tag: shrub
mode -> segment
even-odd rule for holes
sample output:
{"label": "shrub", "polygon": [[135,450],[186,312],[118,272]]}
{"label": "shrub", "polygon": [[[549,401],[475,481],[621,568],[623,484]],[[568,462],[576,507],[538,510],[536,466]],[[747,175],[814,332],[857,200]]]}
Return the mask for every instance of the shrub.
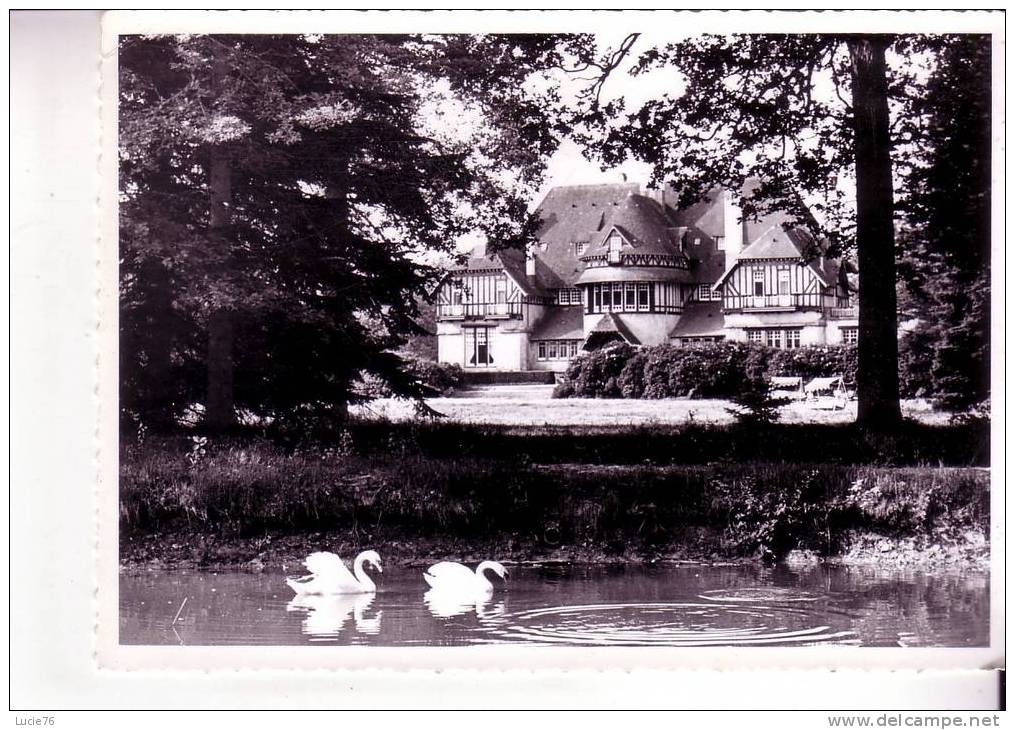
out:
{"label": "shrub", "polygon": [[464,374],[460,365],[456,364],[440,363],[428,360],[418,359],[411,359],[409,363],[409,370],[426,385],[441,394],[447,393],[461,386]]}
{"label": "shrub", "polygon": [[564,377],[572,383],[574,397],[598,397],[602,398],[621,397],[618,378],[627,362],[636,351],[634,347],[625,343],[611,345],[586,354],[572,361]]}
{"label": "shrub", "polygon": [[617,379],[617,383],[622,397],[635,399],[644,397],[645,381],[645,368],[648,357],[644,351],[637,351],[629,358],[622,369]]}
{"label": "shrub", "polygon": [[[410,357],[405,359],[405,369],[422,383],[434,394],[439,395],[448,393],[460,386],[463,380],[463,371],[460,365],[454,364],[440,363],[419,358]],[[392,392],[386,383],[378,377],[365,371],[360,376],[360,380],[356,389],[358,394],[369,399],[391,397]]]}
{"label": "shrub", "polygon": [[772,396],[772,387],[764,380],[749,380],[742,391],[732,398],[735,407],[727,409],[736,419],[739,424],[750,426],[769,425],[775,423],[779,417],[779,409],[790,402],[789,398]]}
{"label": "shrub", "polygon": [[842,376],[847,382],[855,382],[856,358],[856,347],[849,345],[814,345],[790,350],[773,349],[769,350],[768,375],[798,376],[807,380],[818,377]]}
{"label": "shrub", "polygon": [[655,399],[677,397],[706,398],[735,398],[745,390],[746,381],[759,381],[770,375],[796,375],[806,379],[842,375],[848,384],[855,382],[856,362],[856,347],[844,345],[820,345],[788,350],[775,349],[756,344],[721,341],[679,347],[667,344],[641,348],[624,345],[616,345],[582,356],[571,363],[554,393],[554,397],[615,397]]}

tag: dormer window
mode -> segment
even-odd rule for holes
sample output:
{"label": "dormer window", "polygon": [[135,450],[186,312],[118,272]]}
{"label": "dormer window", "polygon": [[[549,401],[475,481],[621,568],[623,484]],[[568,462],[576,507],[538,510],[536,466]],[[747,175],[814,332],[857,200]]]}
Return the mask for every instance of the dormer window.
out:
{"label": "dormer window", "polygon": [[581,256],[584,252],[586,247],[586,243],[584,241],[574,242],[574,249],[576,257]]}
{"label": "dormer window", "polygon": [[607,239],[608,255],[608,263],[620,263],[621,258],[620,258],[622,242],[621,236],[614,230]]}

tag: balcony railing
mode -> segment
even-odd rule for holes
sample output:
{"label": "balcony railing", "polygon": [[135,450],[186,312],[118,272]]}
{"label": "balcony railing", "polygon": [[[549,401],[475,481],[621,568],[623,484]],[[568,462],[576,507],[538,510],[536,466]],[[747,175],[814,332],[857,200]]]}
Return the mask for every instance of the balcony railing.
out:
{"label": "balcony railing", "polygon": [[828,313],[828,317],[835,320],[852,319],[857,319],[859,315],[858,312],[858,307],[854,306],[852,307],[839,307],[830,309]]}
{"label": "balcony railing", "polygon": [[498,303],[479,303],[438,305],[437,312],[437,318],[441,320],[495,319],[503,319],[520,317],[522,312],[522,306],[520,302],[502,302]]}
{"label": "balcony railing", "polygon": [[779,294],[777,295],[752,295],[728,296],[723,298],[723,306],[727,311],[802,310],[828,310],[834,308],[835,298],[816,294]]}

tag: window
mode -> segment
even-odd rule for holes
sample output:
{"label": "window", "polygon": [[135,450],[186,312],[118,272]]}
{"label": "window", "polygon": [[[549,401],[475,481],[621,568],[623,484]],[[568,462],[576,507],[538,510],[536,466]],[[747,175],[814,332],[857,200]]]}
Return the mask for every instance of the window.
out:
{"label": "window", "polygon": [[593,299],[592,312],[602,312],[602,289],[600,285],[593,285]]}
{"label": "window", "polygon": [[625,311],[636,311],[636,300],[637,292],[635,284],[627,283],[629,284],[625,284],[625,292],[624,305]]}
{"label": "window", "polygon": [[574,243],[575,256],[581,256],[584,252],[587,244],[583,241],[579,241]]}
{"label": "window", "polygon": [[748,341],[752,343],[761,344],[763,343],[769,347],[783,349],[796,349],[800,347],[800,329],[796,328],[779,328],[777,329],[754,329],[748,330]]}
{"label": "window", "polygon": [[841,329],[842,340],[843,344],[852,345],[856,345],[858,342],[858,328],[854,327],[845,327]]}
{"label": "window", "polygon": [[693,239],[693,243],[696,247],[700,245],[701,241],[700,237],[696,237]]}
{"label": "window", "polygon": [[457,305],[463,304],[463,293],[461,289],[455,289],[452,293],[452,304]]}
{"label": "window", "polygon": [[709,301],[711,298],[711,286],[707,284],[699,284],[698,289],[697,298],[701,301]]}
{"label": "window", "polygon": [[641,283],[637,285],[637,294],[638,298],[637,307],[638,311],[649,311],[650,307],[649,288],[649,284],[645,283]]}
{"label": "window", "polygon": [[619,311],[622,309],[623,285],[615,282],[612,286],[612,309]]}
{"label": "window", "polygon": [[578,355],[579,342],[576,340],[547,340],[545,341],[537,341],[537,359],[541,361],[552,360],[567,360]]}
{"label": "window", "polygon": [[490,346],[490,336],[489,332],[492,328],[485,327],[465,328],[466,366],[471,367],[486,367],[494,364]]}
{"label": "window", "polygon": [[764,269],[756,268],[753,271],[753,288],[754,296],[764,296],[765,292],[765,285],[764,281],[765,275]]}
{"label": "window", "polygon": [[711,300],[716,301],[721,300],[723,295],[721,290],[717,290],[710,287],[710,294]]}
{"label": "window", "polygon": [[777,279],[778,295],[790,295],[790,272],[788,268],[780,268],[777,273]]}
{"label": "window", "polygon": [[577,304],[582,303],[581,292],[578,288],[570,288],[566,289],[557,289],[557,303],[562,305]]}
{"label": "window", "polygon": [[608,263],[620,263],[620,252],[622,244],[622,237],[614,230],[607,239],[608,253]]}
{"label": "window", "polygon": [[503,279],[498,279],[496,282],[496,297],[495,299],[496,303],[506,303],[507,299],[507,282]]}
{"label": "window", "polygon": [[715,241],[717,250],[721,251],[725,251],[725,236],[716,236]]}

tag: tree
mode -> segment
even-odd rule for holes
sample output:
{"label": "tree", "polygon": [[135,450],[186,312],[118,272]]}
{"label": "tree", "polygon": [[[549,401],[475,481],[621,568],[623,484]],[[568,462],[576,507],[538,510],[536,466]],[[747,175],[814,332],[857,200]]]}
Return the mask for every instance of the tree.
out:
{"label": "tree", "polygon": [[929,80],[926,94],[917,101],[917,111],[925,120],[922,144],[899,205],[905,219],[899,248],[901,295],[906,303],[905,316],[918,322],[916,329],[905,336],[902,343],[913,370],[920,370],[925,391],[947,408],[962,409],[986,398],[989,394],[990,334],[990,300],[991,52],[989,36],[964,35],[947,37],[939,50],[937,67]]}
{"label": "tree", "polygon": [[341,416],[355,396],[353,383],[362,371],[375,374],[397,395],[419,397],[421,385],[394,352],[407,336],[418,333],[416,297],[438,272],[417,262],[422,251],[451,251],[458,236],[477,229],[503,242],[521,235],[527,193],[538,183],[543,160],[557,145],[550,114],[557,100],[551,87],[539,95],[525,85],[533,75],[560,63],[557,36],[245,36],[123,37],[120,50],[121,278],[122,403],[132,416],[165,427],[193,403],[203,404],[208,429],[227,430],[241,411],[275,418]]}
{"label": "tree", "polygon": [[[855,248],[860,270],[860,339],[858,359],[858,422],[871,426],[889,426],[900,420],[897,341],[893,178],[905,175],[905,146],[920,142],[912,104],[921,94],[920,75],[910,57],[917,52],[934,53],[945,42],[925,37],[917,48],[911,38],[876,35],[805,35],[701,36],[643,51],[632,68],[635,75],[664,67],[678,70],[684,89],[646,102],[638,109],[624,114],[623,98],[601,103],[603,79],[586,94],[586,104],[577,121],[591,130],[583,136],[588,147],[598,149],[605,164],[616,164],[631,154],[654,165],[654,183],[675,182],[685,203],[701,197],[716,186],[743,191],[753,179],[762,181],[743,201],[744,215],[755,216],[779,209],[789,214],[793,224],[811,230],[815,241],[827,242],[825,254],[835,255]],[[620,48],[597,61],[590,46],[583,58],[606,74],[616,69],[632,45],[630,37]],[[855,178],[855,196],[847,195],[840,181]],[[889,111],[893,110],[902,124],[893,126]],[[890,68],[885,58],[889,52],[894,60]]]}

